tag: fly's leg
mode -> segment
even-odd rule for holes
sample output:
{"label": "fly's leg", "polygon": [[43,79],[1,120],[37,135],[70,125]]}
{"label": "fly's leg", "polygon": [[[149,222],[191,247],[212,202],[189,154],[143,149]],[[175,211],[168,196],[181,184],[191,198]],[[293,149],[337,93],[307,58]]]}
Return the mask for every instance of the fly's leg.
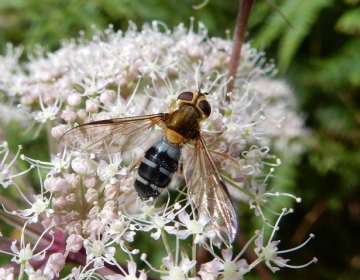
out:
{"label": "fly's leg", "polygon": [[244,168],[245,167],[241,165],[237,160],[230,156],[226,154],[212,150],[209,149],[210,152],[217,155],[224,157],[231,160],[233,162],[243,170]]}
{"label": "fly's leg", "polygon": [[183,163],[182,157],[179,162],[178,173],[178,174],[183,175],[184,168]]}

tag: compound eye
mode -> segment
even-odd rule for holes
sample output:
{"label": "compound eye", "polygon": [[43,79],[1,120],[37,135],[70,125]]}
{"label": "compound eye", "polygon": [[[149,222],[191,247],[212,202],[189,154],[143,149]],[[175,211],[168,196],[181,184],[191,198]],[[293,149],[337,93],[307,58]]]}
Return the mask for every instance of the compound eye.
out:
{"label": "compound eye", "polygon": [[198,104],[198,106],[203,112],[207,117],[209,117],[211,113],[211,107],[209,103],[205,100],[201,100]]}
{"label": "compound eye", "polygon": [[188,92],[183,92],[179,94],[178,99],[178,100],[191,101],[193,100],[193,92],[187,91]]}

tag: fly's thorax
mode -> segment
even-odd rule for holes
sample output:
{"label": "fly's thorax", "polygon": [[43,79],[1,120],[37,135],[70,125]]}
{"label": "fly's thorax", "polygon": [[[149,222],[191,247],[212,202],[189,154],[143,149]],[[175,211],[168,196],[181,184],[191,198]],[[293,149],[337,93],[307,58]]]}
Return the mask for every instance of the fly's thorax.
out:
{"label": "fly's thorax", "polygon": [[[202,118],[200,113],[194,106],[186,104],[182,104],[179,108],[172,113],[167,123],[167,129],[173,131],[181,136],[186,139],[192,139],[196,137],[200,128],[200,122]],[[167,134],[170,132],[166,132]],[[171,141],[171,139],[167,138]]]}
{"label": "fly's thorax", "polygon": [[211,107],[205,97],[205,94],[200,92],[193,92],[187,91],[181,93],[178,97],[175,109],[171,109],[169,118],[166,122],[166,129],[165,133],[167,138],[170,142],[178,144],[183,143],[191,139],[195,139],[199,134],[200,122],[210,116],[211,111]]}

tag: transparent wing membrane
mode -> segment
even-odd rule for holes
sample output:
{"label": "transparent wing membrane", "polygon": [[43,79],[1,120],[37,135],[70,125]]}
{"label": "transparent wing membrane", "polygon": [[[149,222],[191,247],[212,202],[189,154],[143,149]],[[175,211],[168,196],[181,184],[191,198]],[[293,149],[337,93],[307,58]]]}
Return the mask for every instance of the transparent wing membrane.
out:
{"label": "transparent wing membrane", "polygon": [[93,122],[75,127],[66,132],[59,140],[59,145],[74,150],[94,154],[103,154],[121,152],[129,150],[139,146],[147,139],[151,127],[156,124],[162,124],[169,114],[157,114],[144,116],[124,118],[105,120]]}
{"label": "transparent wing membrane", "polygon": [[185,179],[189,188],[189,192],[197,208],[199,213],[203,212],[210,217],[213,228],[222,239],[229,244],[234,241],[237,229],[237,216],[230,195],[209,151],[200,135],[196,140],[195,147],[195,153],[188,161],[185,166]]}

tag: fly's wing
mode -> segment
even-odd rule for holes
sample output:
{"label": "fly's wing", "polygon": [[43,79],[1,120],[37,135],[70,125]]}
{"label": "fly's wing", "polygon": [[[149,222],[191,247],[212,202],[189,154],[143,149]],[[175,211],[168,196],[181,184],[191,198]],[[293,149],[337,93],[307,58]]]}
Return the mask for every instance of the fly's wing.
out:
{"label": "fly's wing", "polygon": [[132,149],[138,146],[148,139],[148,132],[151,127],[156,124],[162,124],[167,118],[169,114],[166,113],[143,116],[122,118],[97,121],[85,124],[72,128],[61,136],[59,140],[59,145],[62,147],[66,147],[79,152],[86,152],[92,154],[98,154],[122,152]]}
{"label": "fly's wing", "polygon": [[195,143],[195,153],[186,164],[185,169],[185,179],[189,188],[189,192],[199,213],[203,212],[211,218],[211,225],[221,239],[229,244],[234,241],[237,229],[237,216],[230,195],[222,178],[214,162],[214,161],[200,134]]}

